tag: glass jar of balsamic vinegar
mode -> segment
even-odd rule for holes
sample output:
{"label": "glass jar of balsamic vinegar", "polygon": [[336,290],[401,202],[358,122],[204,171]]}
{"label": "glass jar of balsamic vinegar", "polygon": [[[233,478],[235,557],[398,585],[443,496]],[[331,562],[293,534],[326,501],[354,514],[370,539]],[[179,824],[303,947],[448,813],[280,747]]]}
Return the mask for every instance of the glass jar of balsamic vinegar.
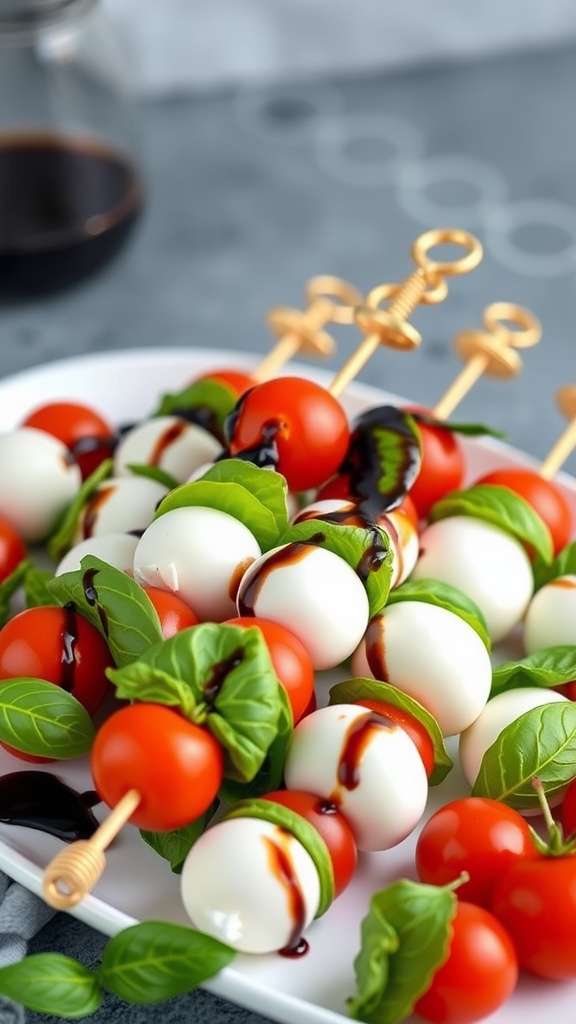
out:
{"label": "glass jar of balsamic vinegar", "polygon": [[0,0],[0,300],[23,300],[60,291],[80,283],[106,266],[126,243],[142,206],[142,184],[138,161],[136,112],[131,93],[133,86],[129,58],[95,0]]}

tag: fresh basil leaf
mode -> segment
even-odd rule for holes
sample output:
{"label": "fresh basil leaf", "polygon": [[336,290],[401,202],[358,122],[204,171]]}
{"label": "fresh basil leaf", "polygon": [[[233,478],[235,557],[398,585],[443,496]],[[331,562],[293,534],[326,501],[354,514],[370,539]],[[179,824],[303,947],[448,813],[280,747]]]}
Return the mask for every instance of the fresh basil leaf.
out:
{"label": "fresh basil leaf", "polygon": [[0,628],[5,624],[11,615],[11,602],[13,597],[24,583],[27,574],[30,570],[30,564],[26,559],[18,564],[14,570],[0,583]]}
{"label": "fresh basil leaf", "polygon": [[110,475],[113,468],[113,460],[107,458],[95,470],[82,484],[78,492],[68,506],[64,514],[57,525],[56,529],[49,538],[47,542],[47,551],[50,557],[54,562],[58,562],[69,549],[73,545],[79,519],[83,509],[91,496]]}
{"label": "fresh basil leaf", "polygon": [[484,424],[461,422],[454,422],[449,420],[439,419],[422,411],[417,411],[413,410],[412,414],[417,423],[421,422],[428,425],[438,427],[449,432],[471,437],[482,436],[488,436],[500,439],[506,437],[506,433]]}
{"label": "fresh basil leaf", "polygon": [[576,541],[572,541],[563,548],[554,560],[550,566],[539,562],[534,566],[535,574],[535,588],[539,589],[544,585],[560,577],[567,576],[576,576]]}
{"label": "fresh basil leaf", "polygon": [[226,459],[215,463],[199,480],[180,485],[164,498],[156,512],[156,518],[163,514],[176,508],[192,506],[205,506],[225,512],[242,522],[254,535],[263,552],[277,545],[280,537],[288,526],[287,489],[285,478],[277,472],[257,467],[251,463],[233,459]]}
{"label": "fresh basil leaf", "polygon": [[128,464],[126,467],[133,475],[140,476],[150,479],[164,486],[169,490],[171,490],[178,485],[178,480],[165,470],[159,466],[147,464]]}
{"label": "fresh basil leaf", "polygon": [[27,608],[44,606],[54,604],[54,598],[48,587],[48,582],[53,579],[54,574],[35,565],[29,564],[26,569],[23,582],[24,586],[25,603]]}
{"label": "fresh basil leaf", "polygon": [[178,392],[164,394],[153,416],[179,415],[198,423],[220,440],[224,438],[224,421],[234,408],[238,400],[238,394],[224,382],[212,378],[195,381]]}
{"label": "fresh basil leaf", "polygon": [[434,974],[447,957],[452,934],[451,923],[456,911],[457,898],[449,888],[429,885],[402,879],[373,895],[368,912],[361,925],[361,948],[354,962],[357,988],[356,995],[347,1001],[350,1016],[367,1024],[395,1024],[409,1015],[418,999],[429,987]]}
{"label": "fresh basil leaf", "polygon": [[493,697],[506,690],[531,686],[554,687],[576,680],[576,645],[558,645],[539,650],[519,661],[501,663],[494,669],[490,696]]}
{"label": "fresh basil leaf", "polygon": [[28,677],[17,677],[0,682],[0,741],[7,744],[24,753],[55,759],[70,759],[84,755],[90,750],[95,733],[91,718],[82,704],[71,694],[52,682]]}
{"label": "fresh basil leaf", "polygon": [[124,572],[94,556],[88,555],[81,560],[81,569],[55,576],[47,585],[50,592],[62,605],[72,601],[79,613],[96,627],[107,642],[115,664],[121,666],[131,663],[152,645],[162,639],[162,632],[157,614],[144,589]]}
{"label": "fresh basil leaf", "polygon": [[188,825],[171,831],[157,832],[145,830],[140,830],[140,835],[143,841],[161,857],[169,862],[171,870],[176,874],[180,874],[185,860],[190,850],[198,838],[205,830],[219,805],[219,801],[215,800],[207,811]]}
{"label": "fresh basil leaf", "polygon": [[197,700],[187,681],[157,666],[148,664],[141,660],[136,660],[116,669],[107,669],[105,673],[114,686],[116,695],[121,700],[138,700],[177,708],[185,717],[192,721],[203,716],[203,712],[196,716]]}
{"label": "fresh basil leaf", "polygon": [[533,708],[505,727],[485,753],[472,791],[473,795],[496,799],[520,811],[539,807],[538,797],[531,781],[536,777],[541,780],[545,793],[549,796],[557,792],[573,779],[576,760],[576,702],[562,701]]}
{"label": "fresh basil leaf", "polygon": [[436,579],[429,579],[413,580],[409,579],[391,591],[387,601],[388,605],[404,601],[422,601],[445,609],[459,616],[470,625],[481,638],[488,650],[491,650],[491,643],[483,613],[469,596],[458,588]]}
{"label": "fresh basil leaf", "polygon": [[388,536],[385,531],[376,526],[369,528],[334,523],[322,518],[305,520],[291,525],[281,539],[280,544],[295,543],[309,543],[326,549],[339,556],[351,566],[363,582],[368,596],[370,618],[379,613],[387,602],[392,575],[393,553]]}
{"label": "fresh basil leaf", "polygon": [[379,701],[389,704],[409,714],[422,724],[430,736],[434,747],[434,768],[428,781],[431,786],[439,785],[453,768],[453,762],[446,749],[443,736],[435,717],[418,702],[407,694],[391,684],[371,678],[355,677],[336,684],[329,690],[329,705],[348,703],[355,703],[361,700]]}
{"label": "fresh basil leaf", "polygon": [[339,472],[350,476],[350,492],[356,497],[375,504],[377,513],[395,508],[412,486],[420,470],[422,462],[422,449],[420,433],[412,415],[408,411],[392,405],[387,405],[369,409],[354,420],[348,450]]}
{"label": "fresh basil leaf", "polygon": [[553,556],[553,544],[550,531],[541,518],[526,500],[505,486],[493,484],[479,484],[464,490],[451,492],[432,506],[429,515],[429,521],[434,522],[447,517],[456,515],[471,516],[486,521],[510,534],[523,544],[530,546],[544,563],[551,564]]}
{"label": "fresh basil leaf", "polygon": [[300,814],[282,804],[264,798],[262,799],[247,799],[237,804],[227,813],[226,818],[256,818],[276,824],[293,835],[307,851],[312,859],[318,873],[320,888],[320,899],[316,917],[323,915],[331,905],[335,897],[334,875],[331,857],[327,846],[317,829]]}
{"label": "fresh basil leaf", "polygon": [[101,1005],[103,992],[97,976],[77,961],[59,953],[39,953],[26,956],[20,961],[0,968],[0,993],[31,1010],[68,1019],[77,1019],[94,1013]]}
{"label": "fresh basil leaf", "polygon": [[117,996],[132,1003],[145,1004],[154,1003],[189,992],[214,976],[235,958],[235,951],[216,939],[183,925],[152,921],[148,921],[125,928],[111,939],[105,947],[101,964],[97,973],[100,982]]}
{"label": "fresh basil leaf", "polygon": [[266,755],[261,768],[250,782],[241,782],[234,779],[224,779],[220,789],[220,798],[230,806],[234,805],[240,800],[248,798],[259,797],[280,787],[283,779],[284,764],[294,725],[290,702],[283,687],[279,684],[279,699],[281,708],[278,724],[277,734]]}

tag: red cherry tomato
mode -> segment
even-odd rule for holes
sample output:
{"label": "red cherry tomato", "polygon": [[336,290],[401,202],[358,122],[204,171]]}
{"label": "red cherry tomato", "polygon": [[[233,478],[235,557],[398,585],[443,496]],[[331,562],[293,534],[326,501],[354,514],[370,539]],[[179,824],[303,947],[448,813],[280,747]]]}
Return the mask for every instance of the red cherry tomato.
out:
{"label": "red cherry tomato", "polygon": [[0,519],[0,582],[4,581],[17,567],[26,557],[26,547],[24,542],[20,536],[9,522],[4,519]]}
{"label": "red cherry tomato", "polygon": [[233,423],[230,450],[232,455],[264,445],[275,445],[278,453],[277,470],[286,477],[289,488],[294,491],[303,491],[317,487],[336,472],[346,453],[349,440],[349,429],[346,415],[338,400],[321,386],[303,378],[283,377],[267,381],[253,388],[240,401],[231,418]]}
{"label": "red cherry tomato", "polygon": [[158,616],[163,637],[167,639],[183,629],[198,624],[199,620],[191,608],[174,592],[151,586],[142,586],[145,592],[152,603]]}
{"label": "red cherry tomato", "polygon": [[41,606],[27,609],[10,618],[0,631],[0,681],[22,676],[42,679],[53,683],[68,691],[92,714],[100,704],[110,687],[105,672],[113,663],[107,644],[95,628],[69,606]]}
{"label": "red cherry tomato", "polygon": [[564,834],[567,837],[571,836],[576,833],[576,778],[567,787],[561,807],[561,822]]}
{"label": "red cherry tomato", "polygon": [[310,656],[301,641],[281,624],[258,617],[242,616],[226,620],[229,624],[247,627],[257,626],[261,631],[269,651],[274,670],[280,682],[285,689],[291,705],[294,723],[300,719],[309,706],[314,693],[314,670]]}
{"label": "red cherry tomato", "polygon": [[156,831],[177,829],[197,819],[214,801],[221,783],[223,771],[223,755],[220,745],[208,730],[186,720],[177,712],[166,706],[143,703],[128,705],[113,713],[98,730],[91,752],[91,770],[96,790],[107,805],[113,808],[129,790],[136,789],[142,798],[130,821],[139,828]]}
{"label": "red cherry tomato", "polygon": [[83,479],[87,478],[101,462],[110,457],[115,447],[116,435],[112,426],[97,412],[88,406],[77,402],[64,401],[48,403],[31,412],[23,421],[21,425],[42,430],[57,438],[69,448],[81,469]]}
{"label": "red cherry tomato", "polygon": [[201,381],[212,380],[227,386],[238,396],[242,395],[245,391],[256,385],[254,379],[246,372],[233,369],[224,368],[220,369],[215,369],[199,376],[196,380]]}
{"label": "red cherry tomato", "polygon": [[409,736],[417,748],[423,762],[428,779],[433,771],[435,761],[434,745],[430,735],[423,724],[408,712],[384,701],[369,699],[361,699],[354,702],[357,704],[368,708],[376,713],[389,718],[401,727]]}
{"label": "red cherry tomato", "polygon": [[415,858],[417,873],[421,881],[436,885],[443,885],[455,880],[465,871],[470,875],[468,882],[459,885],[457,893],[462,899],[490,908],[492,893],[503,871],[517,858],[537,856],[527,822],[518,812],[497,801],[483,798],[469,797],[452,801],[433,813],[423,827],[417,840]]}
{"label": "red cherry tomato", "polygon": [[[410,497],[422,519],[426,518],[432,505],[446,494],[461,487],[465,473],[465,462],[463,450],[457,437],[452,431],[417,421],[422,441],[422,464],[420,472],[410,491]],[[430,412],[422,407],[409,406],[410,411]]]}
{"label": "red cherry tomato", "polygon": [[553,687],[553,689],[560,693],[572,701],[576,700],[576,681],[570,681],[570,682]]}
{"label": "red cherry tomato", "polygon": [[451,923],[453,933],[447,959],[434,974],[430,987],[416,1002],[414,1011],[426,1020],[439,1024],[471,1024],[496,1011],[513,994],[518,978],[518,962],[512,941],[498,920],[485,908],[459,900],[456,913]]}
{"label": "red cherry tomato", "polygon": [[535,974],[550,979],[576,979],[576,856],[567,854],[562,856],[542,856],[514,861],[503,874],[494,891],[492,902],[492,910],[508,932],[516,948],[520,965]]}
{"label": "red cherry tomato", "polygon": [[486,474],[475,482],[479,484],[495,484],[507,487],[528,501],[546,524],[551,532],[556,555],[569,541],[572,534],[572,512],[566,499],[558,487],[552,482],[543,478],[536,471],[522,467],[498,469]]}
{"label": "red cherry tomato", "polygon": [[347,820],[335,805],[314,794],[304,791],[287,789],[275,791],[265,794],[263,798],[284,805],[303,817],[314,826],[326,844],[329,852],[334,872],[335,896],[339,895],[347,886],[353,877],[357,862],[357,849],[353,833]]}

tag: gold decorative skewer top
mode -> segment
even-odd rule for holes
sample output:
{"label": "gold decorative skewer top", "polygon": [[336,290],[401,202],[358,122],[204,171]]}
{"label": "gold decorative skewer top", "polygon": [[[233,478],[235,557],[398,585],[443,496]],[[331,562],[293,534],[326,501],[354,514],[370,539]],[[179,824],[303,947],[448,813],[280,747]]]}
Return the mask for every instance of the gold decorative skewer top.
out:
{"label": "gold decorative skewer top", "polygon": [[[461,229],[433,229],[420,236],[412,245],[411,256],[418,268],[400,284],[380,286],[369,293],[365,302],[354,309],[354,319],[366,337],[336,375],[328,389],[336,398],[357,375],[382,344],[401,350],[410,350],[421,344],[421,335],[408,321],[410,315],[420,303],[438,303],[446,297],[448,290],[445,277],[465,274],[476,268],[482,259],[483,251],[481,244],[474,236]],[[446,261],[433,260],[428,255],[431,249],[442,244],[458,245],[466,250],[465,255],[457,259]],[[378,308],[383,299],[392,297],[387,309]]]}
{"label": "gold decorative skewer top", "polygon": [[[507,377],[516,375],[522,367],[522,361],[516,349],[533,346],[540,340],[542,333],[541,323],[531,311],[512,303],[496,302],[485,308],[482,318],[484,329],[467,329],[457,334],[454,343],[457,352],[467,363],[434,408],[433,415],[439,419],[447,419],[483,373],[498,377]],[[513,329],[509,324],[516,325]]]}
{"label": "gold decorative skewer top", "polygon": [[278,339],[276,344],[252,373],[252,377],[259,383],[270,378],[288,361],[299,352],[310,355],[329,357],[335,350],[335,342],[331,335],[322,328],[330,321],[342,324],[352,324],[354,316],[354,309],[362,302],[362,294],[353,285],[335,276],[322,275],[313,278],[307,283],[305,291],[308,306],[303,311],[289,307],[275,307],[267,314],[267,325]]}
{"label": "gold decorative skewer top", "polygon": [[569,423],[544,460],[539,470],[539,476],[550,481],[576,447],[576,385],[568,385],[559,389],[556,394],[556,404]]}
{"label": "gold decorative skewer top", "polygon": [[135,790],[129,790],[117,804],[89,840],[78,840],[62,850],[53,858],[44,871],[42,887],[43,897],[48,904],[59,910],[67,910],[77,905],[89,893],[100,877],[104,870],[106,862],[104,852],[134,812],[141,801],[141,794]]}

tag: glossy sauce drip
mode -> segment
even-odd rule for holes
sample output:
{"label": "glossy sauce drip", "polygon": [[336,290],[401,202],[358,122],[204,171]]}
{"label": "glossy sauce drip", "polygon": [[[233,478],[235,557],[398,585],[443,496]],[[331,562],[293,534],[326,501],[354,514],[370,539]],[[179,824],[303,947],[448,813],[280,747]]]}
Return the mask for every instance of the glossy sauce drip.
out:
{"label": "glossy sauce drip", "polygon": [[186,430],[187,425],[184,420],[180,420],[170,425],[157,439],[153,449],[147,461],[150,466],[159,466],[164,454],[182,435]]}
{"label": "glossy sauce drip", "polygon": [[385,636],[385,629],[383,623],[383,617],[380,613],[372,619],[369,624],[365,636],[365,649],[366,657],[370,670],[376,679],[386,682],[389,682],[389,671],[386,663]]}
{"label": "glossy sauce drip", "polygon": [[78,638],[78,632],[77,617],[74,604],[70,601],[62,608],[63,620],[61,636],[62,637],[61,672],[59,684],[66,691],[72,693],[74,688],[74,680],[76,663],[75,654],[75,648]]}
{"label": "glossy sauce drip", "polygon": [[0,821],[6,824],[23,826],[47,833],[68,842],[90,838],[99,826],[91,808],[101,801],[97,793],[91,791],[80,794],[49,773],[32,770],[10,773],[0,777]]}
{"label": "glossy sauce drip", "polygon": [[227,658],[214,663],[211,668],[210,674],[207,681],[202,687],[202,692],[207,703],[213,704],[221,690],[229,673],[241,665],[244,659],[244,651],[242,647],[239,647]]}
{"label": "glossy sauce drip", "polygon": [[[420,447],[409,424],[408,414],[395,406],[387,405],[368,410],[355,420],[348,451],[339,473],[349,476],[350,495],[359,501],[366,516],[373,524],[381,514],[397,506],[413,484],[419,472],[421,460]],[[386,435],[392,432],[400,438],[400,444],[396,450],[400,453],[400,466],[395,486],[391,486],[385,478],[382,468],[382,443]]]}
{"label": "glossy sauce drip", "polygon": [[85,571],[82,578],[82,582],[85,598],[87,602],[91,607],[95,607],[98,613],[104,634],[107,636],[109,629],[107,615],[103,607],[99,604],[97,591],[94,582],[99,570],[93,568]]}
{"label": "glossy sauce drip", "polygon": [[289,850],[289,841],[291,837],[279,826],[276,831],[278,839],[274,840],[269,836],[262,837],[266,845],[271,874],[279,881],[285,891],[289,915],[292,922],[292,930],[287,943],[280,952],[283,956],[296,955],[302,955],[295,952],[303,941],[301,937],[306,921],[306,917],[304,897],[293,866]]}
{"label": "glossy sauce drip", "polygon": [[234,569],[230,578],[228,589],[228,594],[231,601],[236,602],[237,593],[242,579],[246,571],[255,560],[253,557],[247,557],[237,564]]}
{"label": "glossy sauce drip", "polygon": [[105,485],[92,493],[89,497],[84,507],[82,521],[82,533],[84,540],[92,537],[97,523],[100,510],[110,499],[117,489],[114,485]]}
{"label": "glossy sauce drip", "polygon": [[396,725],[384,715],[374,716],[370,715],[353,721],[348,731],[339,759],[337,774],[339,784],[346,790],[351,791],[357,788],[361,780],[361,764],[367,749],[376,733],[382,729],[397,729]]}
{"label": "glossy sauce drip", "polygon": [[267,579],[275,570],[296,564],[304,559],[309,554],[311,547],[320,545],[325,539],[324,533],[317,533],[307,541],[293,542],[275,551],[267,557],[253,574],[246,587],[242,596],[238,601],[238,612],[240,616],[253,614],[259,594]]}

